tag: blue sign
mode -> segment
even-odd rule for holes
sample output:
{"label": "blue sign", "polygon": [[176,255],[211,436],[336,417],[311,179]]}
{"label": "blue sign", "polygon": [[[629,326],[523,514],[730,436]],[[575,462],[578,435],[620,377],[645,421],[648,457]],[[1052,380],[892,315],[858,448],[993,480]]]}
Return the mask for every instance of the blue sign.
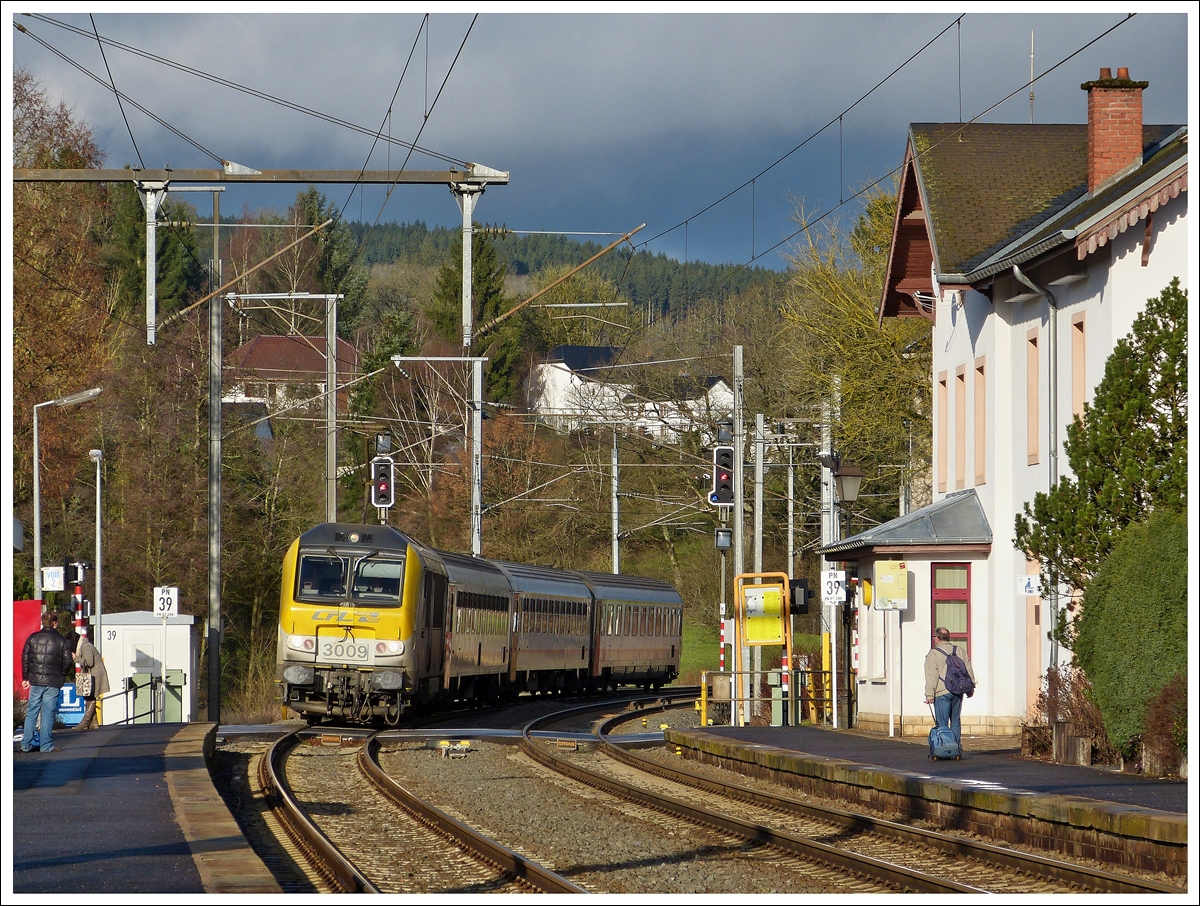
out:
{"label": "blue sign", "polygon": [[62,687],[60,693],[59,704],[56,721],[67,726],[76,726],[82,722],[86,704],[84,700],[76,694],[76,689],[74,683],[68,683]]}

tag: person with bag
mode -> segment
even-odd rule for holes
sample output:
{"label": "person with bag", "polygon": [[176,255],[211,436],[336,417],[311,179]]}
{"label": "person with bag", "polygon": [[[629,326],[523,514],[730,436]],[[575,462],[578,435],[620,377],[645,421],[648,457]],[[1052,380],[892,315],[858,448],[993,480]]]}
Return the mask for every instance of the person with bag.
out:
{"label": "person with bag", "polygon": [[[975,678],[969,657],[963,647],[951,644],[949,629],[938,626],[933,637],[934,645],[926,656],[924,664],[926,704],[933,704],[935,731],[942,727],[951,731],[956,747],[961,754],[961,725],[960,718],[963,698],[973,696],[976,687]],[[933,748],[933,733],[931,733],[931,753]]]}
{"label": "person with bag", "polygon": [[105,666],[99,652],[86,636],[76,634],[74,660],[79,669],[76,678],[76,693],[85,703],[85,713],[77,729],[85,730],[101,726],[101,722],[97,716],[97,701],[110,690],[109,682]]}
{"label": "person with bag", "polygon": [[55,752],[52,737],[62,687],[73,668],[71,643],[57,631],[58,617],[56,611],[47,611],[41,615],[41,630],[28,636],[22,651],[22,688],[27,689],[29,694],[21,744],[21,752],[31,752],[37,734],[39,750],[43,753]]}

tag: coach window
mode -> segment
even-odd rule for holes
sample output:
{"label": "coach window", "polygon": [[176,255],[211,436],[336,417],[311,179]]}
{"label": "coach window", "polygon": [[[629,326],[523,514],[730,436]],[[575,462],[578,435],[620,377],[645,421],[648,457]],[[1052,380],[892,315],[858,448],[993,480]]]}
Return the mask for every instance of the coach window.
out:
{"label": "coach window", "polygon": [[950,631],[950,642],[964,646],[970,655],[970,565],[965,563],[936,564],[932,564],[932,620],[934,628],[945,627]]}

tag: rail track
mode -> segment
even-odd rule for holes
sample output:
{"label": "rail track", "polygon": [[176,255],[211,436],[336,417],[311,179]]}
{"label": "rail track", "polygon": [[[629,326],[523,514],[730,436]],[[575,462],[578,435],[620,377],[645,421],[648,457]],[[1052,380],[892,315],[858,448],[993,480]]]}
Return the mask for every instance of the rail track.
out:
{"label": "rail track", "polygon": [[[270,797],[277,819],[314,869],[334,891],[380,893],[453,893],[582,892],[574,884],[484,838],[388,779],[377,762],[378,739],[364,731],[328,734],[299,730],[278,739],[260,761],[260,783]],[[348,749],[357,753],[355,768],[342,764],[314,767],[300,762],[332,760],[297,757],[306,741],[322,744],[319,753],[336,755]]]}
{"label": "rail track", "polygon": [[[629,720],[629,715],[619,715],[604,722],[597,730],[598,761],[609,762],[593,772],[610,783],[623,783],[645,791],[647,775],[668,783],[674,799],[659,791],[638,792],[638,796],[662,798],[658,807],[702,821],[743,821],[746,834],[761,834],[769,826],[785,848],[796,846],[791,836],[814,843],[836,841],[838,864],[872,877],[872,858],[886,864],[885,873],[876,877],[917,891],[938,889],[940,884],[957,884],[939,889],[1034,893],[1075,891],[1113,893],[1184,893],[1182,889],[1147,879],[1115,873],[941,833],[800,800],[777,789],[768,792],[690,771],[668,758],[647,757],[615,742],[612,729]],[[562,764],[567,760],[540,749],[539,760]],[[924,877],[911,877],[892,866],[906,866]],[[740,819],[718,812],[715,808],[742,812]],[[812,858],[822,858],[823,850],[805,848]],[[538,751],[531,742],[526,749]]]}
{"label": "rail track", "polygon": [[[402,732],[341,731],[332,747],[330,737],[308,729],[283,737],[260,762],[261,785],[273,795],[278,820],[332,890],[371,892],[610,892],[603,873],[595,874],[589,845],[571,853],[568,840],[553,841],[533,822],[533,835],[510,835],[518,819],[493,802],[490,811],[475,807],[499,790],[522,788],[548,812],[585,808],[583,802],[623,802],[599,809],[591,819],[597,835],[620,836],[620,821],[606,825],[605,813],[644,823],[625,840],[634,849],[647,845],[647,866],[655,860],[655,843],[638,843],[648,823],[666,837],[719,842],[692,844],[692,865],[704,870],[705,859],[728,860],[735,852],[776,852],[774,869],[794,872],[793,885],[825,884],[827,890],[981,893],[1183,893],[1182,889],[1151,879],[1119,874],[795,798],[781,788],[705,766],[687,767],[661,746],[648,745],[651,734],[617,735],[620,724],[656,725],[650,716],[694,697],[695,689],[567,708],[534,719],[519,730],[499,730],[542,770],[508,748],[483,746],[496,755],[480,754],[474,794],[454,787],[455,777],[468,778],[464,762],[423,760],[424,738],[388,747]],[[323,760],[295,754],[303,741],[308,754],[346,754],[338,769],[304,781],[305,767]],[[487,739],[488,730],[462,728],[436,733],[462,739]],[[743,891],[774,889],[748,869]],[[423,800],[438,789],[456,818]],[[497,829],[491,835],[515,847],[510,849],[472,829],[475,825]],[[426,767],[409,775],[402,759],[414,757]],[[379,759],[387,751],[389,769]]]}

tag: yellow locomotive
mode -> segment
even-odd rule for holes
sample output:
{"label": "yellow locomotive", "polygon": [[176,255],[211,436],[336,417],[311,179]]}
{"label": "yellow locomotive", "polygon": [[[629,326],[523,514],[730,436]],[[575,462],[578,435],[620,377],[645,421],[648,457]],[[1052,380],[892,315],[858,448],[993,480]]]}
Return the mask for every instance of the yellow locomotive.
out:
{"label": "yellow locomotive", "polygon": [[493,701],[525,692],[578,692],[630,685],[658,688],[678,677],[682,630],[682,600],[674,587],[655,579],[522,565],[435,550],[388,526],[327,523],[312,528],[291,544],[285,556],[281,588],[276,677],[284,704],[313,724],[323,719],[367,723],[380,719],[392,726],[412,707],[436,707],[457,700]]}

